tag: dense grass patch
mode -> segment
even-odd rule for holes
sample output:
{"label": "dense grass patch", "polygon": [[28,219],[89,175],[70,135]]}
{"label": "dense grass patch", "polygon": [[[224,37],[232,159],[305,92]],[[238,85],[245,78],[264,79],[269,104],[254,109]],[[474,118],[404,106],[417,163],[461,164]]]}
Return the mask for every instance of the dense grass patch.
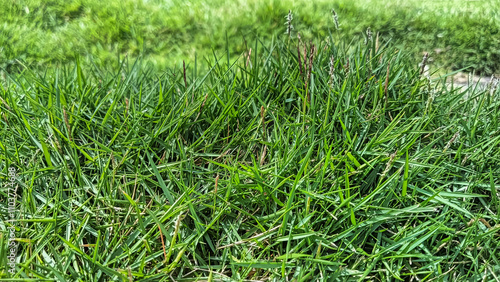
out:
{"label": "dense grass patch", "polygon": [[8,166],[17,167],[22,197],[18,200],[23,219],[19,224],[19,277],[86,280],[84,281],[143,279],[147,281],[275,279],[318,280],[402,280],[432,278],[449,280],[494,279],[499,271],[499,191],[500,99],[498,90],[458,89],[420,74],[418,63],[408,53],[370,40],[350,45],[328,43],[306,44],[287,38],[272,45],[252,43],[253,55],[237,60],[214,57],[207,75],[197,77],[194,64],[158,75],[137,63],[118,72],[79,64],[42,73],[25,70],[19,74],[6,74],[2,82],[0,108],[2,177],[6,178]]}
{"label": "dense grass patch", "polygon": [[400,48],[408,50],[414,58],[422,57],[423,52],[430,52],[435,66],[456,69],[470,67],[483,74],[499,73],[500,69],[499,6],[496,0],[478,1],[419,1],[345,0],[333,2],[324,0],[314,1],[265,1],[261,0],[237,1],[124,0],[99,1],[95,0],[54,0],[50,1],[32,0],[11,0],[0,2],[0,66],[15,70],[20,62],[45,67],[49,64],[69,63],[78,57],[92,57],[92,62],[100,66],[119,66],[120,57],[127,56],[134,58],[141,54],[159,70],[163,71],[174,64],[181,65],[183,60],[192,61],[212,55],[212,49],[222,55],[229,48],[232,59],[249,50],[248,43],[258,38],[270,44],[273,36],[284,33],[283,18],[290,8],[294,14],[294,35],[299,31],[305,41],[327,37],[330,30],[334,29],[331,14],[332,7],[338,12],[340,24],[340,34],[349,40],[362,37],[369,26],[383,38],[392,38]]}

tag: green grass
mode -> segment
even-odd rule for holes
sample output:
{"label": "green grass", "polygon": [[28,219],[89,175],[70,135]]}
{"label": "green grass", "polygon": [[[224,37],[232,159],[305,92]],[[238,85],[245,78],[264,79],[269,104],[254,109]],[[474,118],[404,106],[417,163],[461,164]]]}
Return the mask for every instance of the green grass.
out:
{"label": "green grass", "polygon": [[327,37],[333,25],[330,9],[335,8],[339,16],[342,37],[350,40],[362,37],[368,27],[385,39],[393,39],[395,44],[411,53],[414,58],[421,58],[424,52],[430,52],[434,68],[458,69],[469,67],[482,74],[500,73],[499,8],[499,0],[473,1],[422,1],[344,0],[333,3],[327,0],[309,1],[301,0],[265,1],[261,0],[239,1],[228,1],[132,0],[110,1],[87,0],[43,0],[10,0],[0,2],[0,67],[16,70],[20,62],[44,68],[48,65],[55,65],[73,62],[75,58],[82,57],[100,66],[118,66],[121,57],[135,58],[141,55],[158,70],[162,71],[174,65],[180,66],[183,60],[193,62],[196,56],[201,67],[208,67],[203,58],[212,55],[212,49],[219,54],[225,54],[227,48],[233,60],[249,49],[256,38],[270,44],[273,35],[285,33],[283,18],[290,8],[294,14],[294,32],[300,32],[305,41],[314,40]]}
{"label": "green grass", "polygon": [[[327,43],[316,43],[315,50],[283,35],[272,44],[248,43],[253,50],[251,58],[211,57],[209,71],[198,76],[197,65],[189,61],[185,69],[170,69],[160,75],[138,61],[117,71],[78,62],[71,67],[49,68],[44,72],[6,73],[1,83],[0,102],[2,181],[7,181],[7,167],[17,167],[21,195],[18,206],[23,212],[16,231],[20,248],[17,278],[87,281],[157,281],[234,280],[353,281],[436,280],[440,281],[491,280],[499,279],[499,218],[500,91],[448,88],[444,78],[432,80],[420,75],[418,63],[408,52],[375,41],[347,43],[338,33]],[[2,267],[7,250],[0,250]]]}

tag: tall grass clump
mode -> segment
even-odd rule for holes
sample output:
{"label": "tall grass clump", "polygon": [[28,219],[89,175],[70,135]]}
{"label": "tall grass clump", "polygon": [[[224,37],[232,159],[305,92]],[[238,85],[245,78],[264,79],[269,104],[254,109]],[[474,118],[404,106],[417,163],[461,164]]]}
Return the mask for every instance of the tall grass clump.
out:
{"label": "tall grass clump", "polygon": [[[255,42],[245,58],[234,60],[213,56],[210,71],[201,76],[195,75],[197,66],[190,63],[157,75],[139,61],[116,72],[80,64],[35,73],[26,68],[19,74],[3,72],[0,93],[1,178],[6,181],[8,166],[19,170],[18,184],[22,192],[19,202],[17,278],[92,281],[292,280],[297,281],[420,280],[425,279],[462,281],[499,278],[499,219],[500,93],[496,91],[456,88],[442,79],[423,78],[418,62],[403,51],[375,39],[348,44],[326,41],[307,44],[293,37],[270,45]],[[2,262],[6,251],[3,243],[1,252]],[[3,267],[2,279],[8,277]],[[2,218],[7,213],[2,205]]]}

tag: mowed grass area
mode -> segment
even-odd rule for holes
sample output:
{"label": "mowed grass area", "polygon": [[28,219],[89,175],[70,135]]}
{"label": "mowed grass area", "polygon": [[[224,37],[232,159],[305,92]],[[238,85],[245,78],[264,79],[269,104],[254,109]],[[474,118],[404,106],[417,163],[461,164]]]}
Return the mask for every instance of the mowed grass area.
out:
{"label": "mowed grass area", "polygon": [[22,64],[33,65],[43,68],[50,64],[68,63],[81,56],[100,66],[115,66],[116,70],[122,57],[134,58],[141,55],[158,70],[163,71],[169,67],[181,65],[183,60],[194,63],[196,57],[200,67],[209,67],[204,58],[212,55],[212,51],[224,55],[228,48],[233,59],[252,48],[247,44],[257,39],[270,43],[275,35],[285,33],[284,16],[291,9],[294,14],[294,36],[299,31],[304,41],[324,39],[334,28],[331,11],[333,7],[338,14],[342,38],[348,41],[363,37],[368,27],[386,40],[392,39],[395,44],[409,51],[414,58],[420,58],[424,52],[431,52],[431,63],[433,68],[457,69],[469,67],[484,75],[500,72],[500,41],[498,37],[500,27],[499,0],[473,1],[423,1],[343,0],[335,1],[319,0],[315,1],[297,0],[204,1],[164,0],[111,0],[107,1],[91,0],[10,0],[0,2],[0,67],[15,70]]}
{"label": "mowed grass area", "polygon": [[[499,162],[500,158],[500,92],[493,87],[485,90],[462,89],[446,86],[444,79],[425,77],[411,54],[372,39],[338,44],[341,35],[331,34],[329,42],[319,41],[311,45],[284,36],[270,45],[251,41],[252,55],[235,61],[231,56],[212,58],[210,71],[198,76],[193,65],[169,70],[161,74],[136,62],[116,71],[78,62],[70,67],[49,68],[44,72],[25,71],[5,75],[0,94],[0,135],[2,182],[6,179],[8,166],[18,169],[20,220],[15,224],[19,246],[16,278],[62,281],[239,281],[254,280],[293,281],[425,281],[497,280],[500,272]],[[5,262],[6,250],[1,248],[0,261]],[[6,279],[7,271],[2,262],[2,279]]]}

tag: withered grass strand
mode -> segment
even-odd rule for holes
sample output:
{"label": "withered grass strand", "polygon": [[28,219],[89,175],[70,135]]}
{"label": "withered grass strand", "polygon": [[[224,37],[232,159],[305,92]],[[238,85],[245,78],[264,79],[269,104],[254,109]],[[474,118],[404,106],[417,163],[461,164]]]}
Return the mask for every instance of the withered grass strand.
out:
{"label": "withered grass strand", "polygon": [[0,100],[5,106],[10,112],[11,110],[11,109],[7,103],[6,104],[5,100],[0,97]]}
{"label": "withered grass strand", "polygon": [[260,164],[261,167],[264,164],[266,156],[267,150],[267,145],[264,145],[264,147],[262,151],[259,164]]}
{"label": "withered grass strand", "polygon": [[159,224],[157,225],[159,230],[161,242],[163,251],[164,257],[165,262],[167,262],[167,256],[164,240],[160,225]]}

